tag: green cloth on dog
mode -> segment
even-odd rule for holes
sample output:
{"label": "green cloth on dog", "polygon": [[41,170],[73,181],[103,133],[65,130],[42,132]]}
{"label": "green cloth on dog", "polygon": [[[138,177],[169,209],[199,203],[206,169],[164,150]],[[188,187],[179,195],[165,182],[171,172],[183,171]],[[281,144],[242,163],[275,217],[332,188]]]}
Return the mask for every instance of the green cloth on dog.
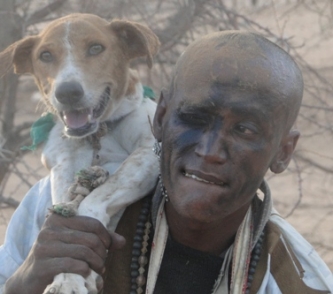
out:
{"label": "green cloth on dog", "polygon": [[41,117],[35,122],[33,124],[30,130],[30,136],[32,139],[32,145],[30,146],[24,146],[20,149],[22,150],[29,150],[33,151],[37,149],[38,145],[46,141],[51,130],[55,124],[54,117],[52,113],[47,113]]}
{"label": "green cloth on dog", "polygon": [[155,94],[154,92],[151,88],[147,86],[143,86],[143,91],[144,89],[143,94],[144,98],[151,98],[149,99],[155,100],[156,96],[155,98]]}

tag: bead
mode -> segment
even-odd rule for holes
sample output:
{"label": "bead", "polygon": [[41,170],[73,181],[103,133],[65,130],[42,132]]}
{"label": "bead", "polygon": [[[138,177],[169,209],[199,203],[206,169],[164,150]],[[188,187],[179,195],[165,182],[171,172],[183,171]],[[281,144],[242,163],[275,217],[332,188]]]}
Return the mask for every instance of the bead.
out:
{"label": "bead", "polygon": [[143,275],[139,275],[136,280],[138,286],[140,287],[144,285],[145,285],[146,281],[146,279]]}
{"label": "bead", "polygon": [[136,263],[131,263],[130,268],[133,270],[138,270],[139,269],[139,265]]}
{"label": "bead", "polygon": [[254,254],[252,258],[254,262],[255,261],[258,262],[259,260],[259,256],[255,254]]}
{"label": "bead", "polygon": [[136,230],[136,234],[141,235],[143,235],[144,231],[143,228],[137,228]]}
{"label": "bead", "polygon": [[138,249],[140,249],[142,247],[142,243],[137,241],[136,240],[133,244],[133,248]]}
{"label": "bead", "polygon": [[147,247],[148,246],[148,242],[147,241],[143,241],[142,243],[142,247]]}
{"label": "bead", "polygon": [[254,276],[250,274],[249,276],[248,274],[248,281],[251,282],[253,281]]}
{"label": "bead", "polygon": [[148,262],[148,258],[146,256],[142,255],[141,255],[138,260],[138,262],[141,266],[145,266]]}
{"label": "bead", "polygon": [[250,264],[252,267],[256,267],[257,266],[257,262],[254,260],[252,260]]}
{"label": "bead", "polygon": [[255,248],[254,253],[254,254],[259,255],[260,255],[261,251],[261,249],[259,248]]}
{"label": "bead", "polygon": [[131,290],[135,290],[136,292],[137,287],[136,280],[136,278],[134,282],[131,286]]}
{"label": "bead", "polygon": [[131,260],[133,264],[134,263],[139,261],[138,260],[139,256],[133,256]]}
{"label": "bead", "polygon": [[136,235],[134,237],[134,241],[142,242],[142,236]]}
{"label": "bead", "polygon": [[137,294],[137,291],[136,290],[132,290],[131,289],[130,294]]}
{"label": "bead", "polygon": [[132,270],[134,271],[131,271],[131,276],[132,278],[136,278],[139,274],[140,273],[136,270]]}
{"label": "bead", "polygon": [[144,207],[143,209],[142,207],[141,213],[146,216],[148,215],[149,211],[149,209]]}
{"label": "bead", "polygon": [[132,255],[135,256],[139,257],[141,254],[141,250],[137,249],[133,249],[132,251]]}
{"label": "bead", "polygon": [[143,292],[143,290],[140,286],[137,290],[137,294],[142,294]]}
{"label": "bead", "polygon": [[146,215],[139,215],[139,221],[145,222],[146,221],[147,217]]}
{"label": "bead", "polygon": [[145,226],[145,223],[141,221],[137,223],[137,229],[141,229],[144,230]]}

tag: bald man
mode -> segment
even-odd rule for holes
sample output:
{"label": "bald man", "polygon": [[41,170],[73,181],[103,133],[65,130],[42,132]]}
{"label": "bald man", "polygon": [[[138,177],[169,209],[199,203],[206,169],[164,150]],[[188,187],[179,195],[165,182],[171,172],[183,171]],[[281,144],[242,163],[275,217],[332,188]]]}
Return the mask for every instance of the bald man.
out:
{"label": "bald man", "polygon": [[[161,176],[155,191],[139,202],[127,208],[117,228],[117,233],[110,236],[97,221],[82,217],[67,219],[54,215],[50,216],[43,224],[47,200],[32,208],[27,201],[23,203],[35,217],[36,225],[31,238],[36,243],[21,247],[19,238],[6,240],[0,261],[5,260],[4,249],[10,252],[22,251],[21,258],[12,268],[12,272],[3,278],[4,288],[2,293],[42,293],[57,272],[70,272],[87,275],[90,267],[103,275],[105,293],[206,294],[215,293],[333,293],[333,277],[330,271],[311,246],[284,220],[273,210],[270,192],[264,178],[268,169],[275,173],[281,173],[287,168],[299,137],[299,132],[292,128],[300,107],[303,90],[302,74],[293,59],[283,50],[258,34],[235,31],[227,31],[208,35],[191,44],[182,55],[177,63],[169,89],[161,94],[154,119],[153,130],[157,141],[154,148],[161,161]],[[31,190],[26,199],[49,197],[49,181],[45,179]],[[15,215],[23,223],[27,223],[27,217],[21,207]],[[15,230],[15,226],[9,226],[9,234]],[[262,191],[264,197],[258,197],[258,190]],[[103,281],[99,280],[99,288],[103,287]],[[107,258],[105,251],[110,248]]]}

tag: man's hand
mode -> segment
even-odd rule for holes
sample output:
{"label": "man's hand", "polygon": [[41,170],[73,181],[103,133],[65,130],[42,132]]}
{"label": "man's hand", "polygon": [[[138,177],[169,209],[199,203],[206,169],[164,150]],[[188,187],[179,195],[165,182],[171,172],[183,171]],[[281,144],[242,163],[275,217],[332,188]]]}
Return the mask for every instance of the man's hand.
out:
{"label": "man's hand", "polygon": [[42,293],[48,284],[50,284],[55,276],[60,273],[72,273],[79,274],[85,277],[89,274],[91,269],[100,274],[104,272],[104,263],[109,250],[115,250],[123,247],[125,243],[125,239],[121,236],[115,233],[109,233],[99,221],[88,217],[78,216],[67,218],[55,214],[51,214],[46,220],[35,243],[32,248],[27,258],[21,266],[7,282],[4,289],[5,294],[33,293],[35,294]]}

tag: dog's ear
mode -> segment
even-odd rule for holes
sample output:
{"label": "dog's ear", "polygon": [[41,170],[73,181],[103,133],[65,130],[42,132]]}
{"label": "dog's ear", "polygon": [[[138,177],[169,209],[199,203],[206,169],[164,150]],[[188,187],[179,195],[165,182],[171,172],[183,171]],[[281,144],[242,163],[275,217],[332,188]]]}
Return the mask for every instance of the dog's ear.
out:
{"label": "dog's ear", "polygon": [[36,37],[27,37],[23,39],[14,43],[8,47],[0,53],[0,77],[4,76],[11,68],[13,66],[14,68],[14,72],[18,74],[28,73],[32,73],[33,68],[32,67],[32,59],[31,55],[32,49],[36,41]]}
{"label": "dog's ear", "polygon": [[156,35],[147,27],[138,23],[121,20],[115,20],[110,23],[111,30],[112,29],[120,40],[124,45],[124,49],[127,56],[129,60],[134,58],[143,56],[147,56],[147,63],[150,69],[152,66],[152,58],[157,52],[159,48],[160,43]]}

